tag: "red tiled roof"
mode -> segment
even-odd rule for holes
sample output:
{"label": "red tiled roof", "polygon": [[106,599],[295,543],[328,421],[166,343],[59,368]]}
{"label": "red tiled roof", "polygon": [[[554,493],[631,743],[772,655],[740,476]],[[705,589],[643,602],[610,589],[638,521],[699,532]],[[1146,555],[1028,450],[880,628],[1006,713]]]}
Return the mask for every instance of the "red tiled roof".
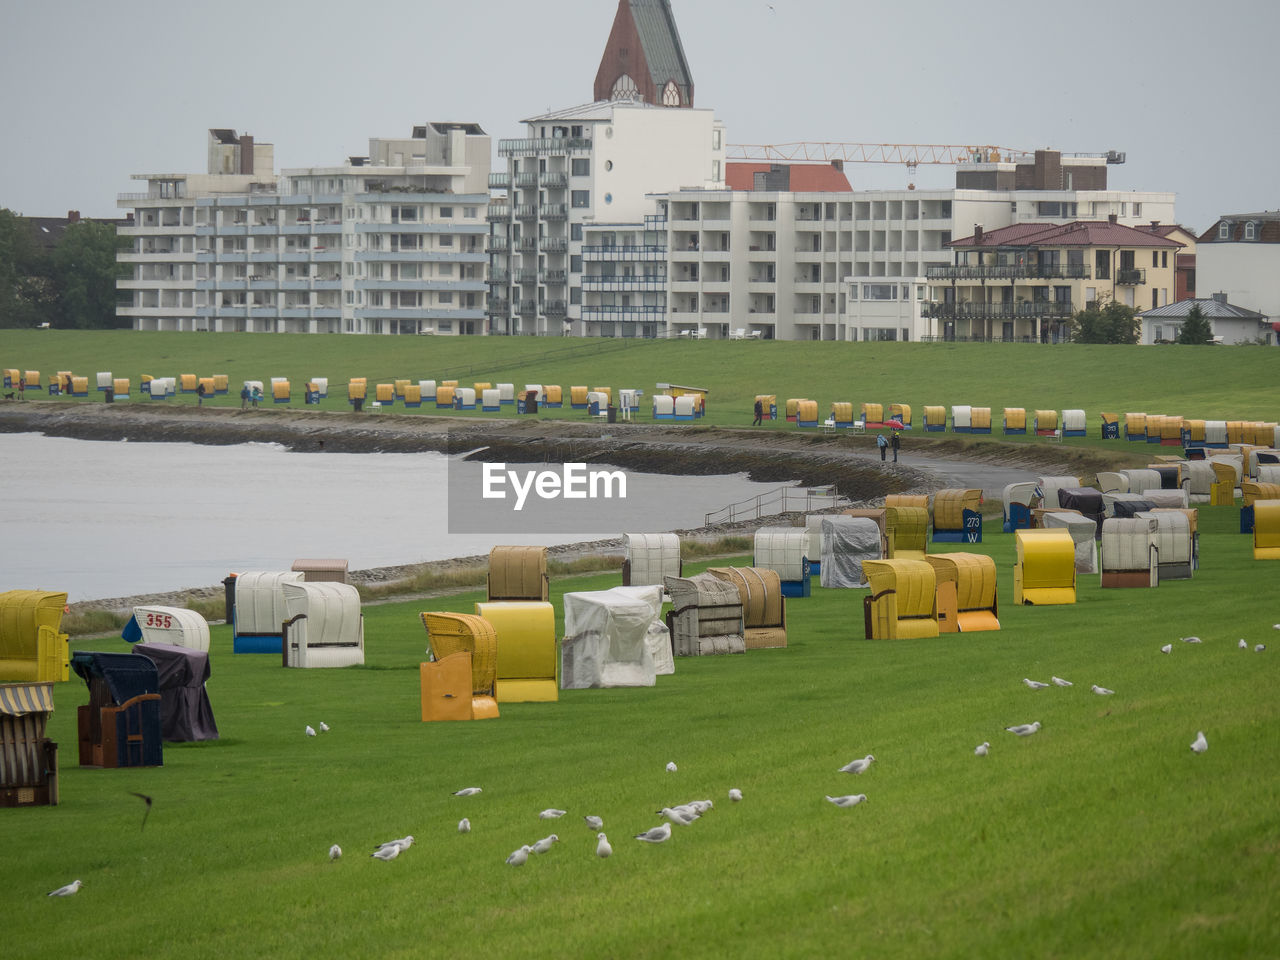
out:
{"label": "red tiled roof", "polygon": [[[851,192],[852,188],[845,174],[830,164],[789,164],[790,178],[790,191],[795,192]],[[752,191],[755,173],[769,172],[772,165],[768,163],[729,162],[724,165],[727,189],[738,191]]]}
{"label": "red tiled roof", "polygon": [[950,245],[957,247],[1039,246],[1114,246],[1158,248],[1181,248],[1183,244],[1146,231],[1107,221],[1075,221],[1064,224],[1018,224],[986,232],[977,241],[973,236],[952,241]]}

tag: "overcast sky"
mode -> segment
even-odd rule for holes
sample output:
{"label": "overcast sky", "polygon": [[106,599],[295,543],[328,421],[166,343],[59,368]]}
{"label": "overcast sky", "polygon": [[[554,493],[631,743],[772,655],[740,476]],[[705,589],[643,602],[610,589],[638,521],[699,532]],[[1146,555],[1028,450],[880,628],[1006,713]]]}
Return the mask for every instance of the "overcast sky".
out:
{"label": "overcast sky", "polygon": [[[1001,145],[1022,149],[1050,146],[1069,152],[1125,151],[1128,164],[1110,169],[1113,188],[1176,192],[1178,219],[1201,231],[1221,214],[1280,208],[1280,111],[1275,54],[1280,5],[1271,0],[1104,0],[1019,4],[966,0],[672,0],[695,86],[695,106],[710,108],[726,123],[729,144],[783,143],[797,140]],[[215,3],[150,0],[8,2],[0,11],[0,131],[0,205],[27,215],[117,216],[116,194],[140,189],[132,173],[203,172],[208,127],[230,127],[275,145],[276,169],[335,163],[366,151],[369,136],[407,136],[413,124],[431,120],[474,120],[496,138],[522,135],[521,118],[591,100],[594,77],[617,6],[616,0],[478,0],[472,3],[390,0],[364,4],[326,0],[219,0]],[[854,164],[847,169],[854,188],[949,186],[951,169]]]}

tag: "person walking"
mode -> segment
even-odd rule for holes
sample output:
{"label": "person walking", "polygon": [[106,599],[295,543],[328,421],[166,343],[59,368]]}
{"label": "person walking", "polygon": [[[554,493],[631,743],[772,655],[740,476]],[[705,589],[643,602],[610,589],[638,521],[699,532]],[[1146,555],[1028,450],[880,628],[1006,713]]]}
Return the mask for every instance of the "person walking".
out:
{"label": "person walking", "polygon": [[877,436],[877,446],[879,449],[881,461],[884,462],[886,458],[888,443],[883,433],[879,433]]}
{"label": "person walking", "polygon": [[250,389],[248,384],[244,384],[240,393],[240,397],[242,402],[242,410],[247,408],[251,395]]}
{"label": "person walking", "polygon": [[900,434],[898,431],[894,431],[892,435],[891,445],[893,453],[893,462],[897,464],[898,458],[900,446]]}
{"label": "person walking", "polygon": [[200,382],[197,390],[198,406],[202,406],[203,400],[205,398],[206,392],[205,383]]}
{"label": "person walking", "polygon": [[760,399],[756,399],[754,406],[754,416],[753,425],[762,425],[763,411],[763,404]]}

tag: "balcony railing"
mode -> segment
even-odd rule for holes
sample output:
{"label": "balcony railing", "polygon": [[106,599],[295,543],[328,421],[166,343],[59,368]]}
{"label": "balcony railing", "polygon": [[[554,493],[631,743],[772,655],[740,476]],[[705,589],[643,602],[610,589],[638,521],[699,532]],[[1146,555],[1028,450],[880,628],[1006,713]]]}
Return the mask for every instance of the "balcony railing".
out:
{"label": "balcony railing", "polygon": [[516,219],[523,220],[533,220],[538,218],[538,205],[534,204],[520,204],[515,206],[514,210]]}
{"label": "balcony railing", "polygon": [[931,279],[1088,279],[1093,275],[1089,264],[1060,264],[1012,264],[932,266],[926,268],[926,278]]}
{"label": "balcony railing", "polygon": [[658,291],[666,289],[668,280],[664,277],[629,276],[614,276],[610,277],[596,276],[582,276],[581,281],[581,288],[586,291],[628,291],[641,290]]}
{"label": "balcony railing", "polygon": [[556,154],[565,154],[590,151],[593,142],[588,138],[537,138],[499,139],[499,157],[521,157]]}
{"label": "balcony railing", "polygon": [[562,318],[567,315],[567,302],[563,300],[551,300],[545,302],[542,313],[548,317],[555,317]]}
{"label": "balcony railing", "polygon": [[522,269],[514,271],[514,277],[517,283],[531,283],[538,281],[538,271],[535,269]]}
{"label": "balcony railing", "polygon": [[509,271],[505,270],[492,270],[489,275],[487,282],[491,284],[505,284],[509,282],[511,276]]}
{"label": "balcony railing", "polygon": [[552,284],[562,284],[566,282],[567,272],[563,269],[548,269],[539,271],[539,278],[540,282]]}
{"label": "balcony railing", "polygon": [[490,235],[487,239],[486,249],[490,252],[502,252],[509,250],[509,238],[502,235]]}
{"label": "balcony railing", "polygon": [[658,261],[665,260],[668,248],[661,243],[651,245],[601,245],[583,246],[582,251],[584,260],[597,262],[606,261]]}
{"label": "balcony railing", "polygon": [[514,186],[518,188],[533,188],[538,186],[538,174],[534,173],[517,173],[513,179]]}
{"label": "balcony railing", "polygon": [[496,221],[509,220],[511,209],[509,205],[501,204],[490,204],[487,209],[487,219],[490,221]]}
{"label": "balcony railing", "polygon": [[541,174],[540,179],[541,186],[551,189],[562,189],[567,187],[567,176],[563,173],[554,172]]}
{"label": "balcony railing", "polygon": [[1042,302],[1004,303],[973,303],[967,302],[951,303],[929,302],[920,304],[922,317],[945,320],[968,319],[1015,319],[1024,318],[1067,319],[1075,315],[1070,301],[1046,301]]}
{"label": "balcony railing", "polygon": [[582,312],[582,320],[647,320],[666,316],[666,306],[660,305],[583,305]]}
{"label": "balcony railing", "polygon": [[510,187],[511,179],[509,174],[505,172],[491,172],[488,178],[488,187],[491,189],[507,189]]}
{"label": "balcony railing", "polygon": [[1146,282],[1146,272],[1145,268],[1121,268],[1116,271],[1116,283],[1120,285],[1140,285]]}
{"label": "balcony railing", "polygon": [[528,315],[535,314],[538,309],[538,305],[537,300],[527,299],[518,301],[518,312]]}
{"label": "balcony railing", "polygon": [[505,299],[496,299],[490,296],[487,306],[487,312],[492,315],[507,315],[510,310],[510,301]]}
{"label": "balcony railing", "polygon": [[543,251],[554,253],[562,253],[568,250],[568,240],[562,237],[551,238],[544,237],[539,239],[539,245]]}
{"label": "balcony railing", "polygon": [[544,204],[541,208],[542,217],[547,220],[563,220],[567,218],[568,212],[567,204]]}

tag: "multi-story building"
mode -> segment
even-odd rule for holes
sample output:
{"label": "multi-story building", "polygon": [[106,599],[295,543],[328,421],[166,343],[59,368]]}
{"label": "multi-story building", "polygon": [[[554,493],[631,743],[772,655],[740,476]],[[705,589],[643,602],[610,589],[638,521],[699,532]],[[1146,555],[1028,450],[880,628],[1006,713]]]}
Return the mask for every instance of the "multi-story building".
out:
{"label": "multi-story building", "polygon": [[1199,236],[1197,243],[1197,285],[1206,294],[1225,293],[1230,302],[1273,318],[1280,317],[1280,211],[1265,211],[1256,213],[1234,214],[1221,217]]}
{"label": "multi-story building", "polygon": [[1112,300],[1140,310],[1168,305],[1175,283],[1177,241],[1118,223],[1118,214],[1103,221],[1077,221],[1054,225],[1019,223],[989,232],[980,228],[971,236],[949,242],[956,259],[950,266],[929,269],[935,299],[925,304],[924,313],[937,323],[940,339],[1048,342],[1060,340],[1072,315],[1092,303]]}
{"label": "multi-story building", "polygon": [[210,130],[208,173],[137,175],[148,182],[148,193],[121,195],[120,204],[135,209],[135,226],[120,231],[134,239],[134,248],[119,257],[133,266],[133,277],[119,284],[133,293],[133,302],[117,310],[139,329],[325,333],[484,333],[485,263],[484,243],[490,140],[475,123],[431,123],[415,127],[408,139],[370,139],[369,154],[336,166],[284,170],[278,180],[272,171],[273,148],[226,130]]}

